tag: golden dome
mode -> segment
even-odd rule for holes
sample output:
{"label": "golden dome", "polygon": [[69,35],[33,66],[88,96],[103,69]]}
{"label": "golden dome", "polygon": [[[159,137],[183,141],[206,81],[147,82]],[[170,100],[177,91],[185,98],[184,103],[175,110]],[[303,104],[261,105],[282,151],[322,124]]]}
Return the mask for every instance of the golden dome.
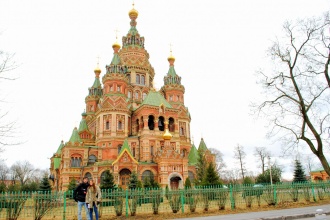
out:
{"label": "golden dome", "polygon": [[94,70],[95,73],[101,73],[101,69],[97,66]]}
{"label": "golden dome", "polygon": [[163,139],[165,140],[169,140],[173,137],[172,136],[168,129],[166,129],[164,134],[163,135]]}
{"label": "golden dome", "polygon": [[130,18],[137,18],[138,16],[138,12],[135,8],[134,10],[134,5],[133,8],[128,12],[130,13],[128,13]]}
{"label": "golden dome", "polygon": [[175,57],[173,55],[172,57],[172,53],[168,58],[167,60],[170,61],[175,61]]}
{"label": "golden dome", "polygon": [[120,49],[121,46],[120,45],[118,42],[115,42],[112,46],[112,48],[116,48]]}

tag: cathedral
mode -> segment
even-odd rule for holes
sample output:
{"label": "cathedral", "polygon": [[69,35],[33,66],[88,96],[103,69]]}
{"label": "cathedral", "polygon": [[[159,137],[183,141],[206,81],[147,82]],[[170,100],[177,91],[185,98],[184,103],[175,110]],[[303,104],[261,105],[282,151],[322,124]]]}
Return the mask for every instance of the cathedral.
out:
{"label": "cathedral", "polygon": [[[85,99],[86,109],[82,116],[79,126],[74,128],[68,142],[62,142],[51,158],[50,176],[53,181],[53,190],[67,190],[71,180],[79,181],[85,176],[92,178],[100,185],[107,169],[113,173],[117,185],[123,188],[128,186],[130,175],[135,171],[138,175],[139,181],[152,175],[162,188],[167,186],[171,189],[182,188],[187,177],[194,181],[196,174],[196,166],[198,159],[198,152],[191,139],[190,128],[191,116],[184,102],[185,89],[181,82],[181,78],[176,72],[174,66],[175,59],[172,54],[168,57],[169,67],[168,71],[164,78],[164,84],[157,92],[152,83],[156,74],[149,60],[149,55],[144,46],[145,39],[139,33],[136,27],[137,23],[138,11],[133,8],[129,12],[130,28],[126,36],[122,36],[122,46],[117,42],[112,45],[113,51],[113,57],[110,63],[105,67],[105,74],[101,76],[101,69],[97,67],[94,71],[95,77],[94,83],[88,90],[88,94]],[[207,161],[214,161],[215,157],[207,148],[203,139],[201,139],[198,150],[204,150]]]}

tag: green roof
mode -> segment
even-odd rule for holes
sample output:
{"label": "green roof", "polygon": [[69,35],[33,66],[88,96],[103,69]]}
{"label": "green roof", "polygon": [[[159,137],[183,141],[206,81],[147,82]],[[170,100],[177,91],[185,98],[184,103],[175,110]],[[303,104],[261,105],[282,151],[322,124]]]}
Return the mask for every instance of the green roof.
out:
{"label": "green roof", "polygon": [[132,35],[136,35],[138,33],[138,29],[137,31],[136,26],[131,26],[129,32],[127,33],[130,33]]}
{"label": "green roof", "polygon": [[85,131],[89,131],[88,128],[87,123],[85,119],[86,118],[82,118],[80,122],[80,123],[78,131],[80,132]]}
{"label": "green roof", "polygon": [[130,155],[132,155],[131,151],[129,147],[127,139],[126,138],[121,149],[119,155],[126,149]]}
{"label": "green roof", "polygon": [[92,88],[101,88],[101,84],[99,78],[97,77],[95,77],[94,84],[93,82]]}
{"label": "green roof", "polygon": [[62,148],[64,147],[64,143],[62,139],[61,143],[58,148],[56,152],[56,154],[59,154],[60,156]]}
{"label": "green roof", "polygon": [[141,105],[141,106],[143,105],[160,106],[162,104],[167,108],[173,108],[167,101],[159,92],[155,91],[149,91],[148,95],[146,97],[143,101]]}
{"label": "green roof", "polygon": [[199,155],[198,156],[198,152],[194,144],[193,144],[190,151],[188,156],[188,160],[189,164],[193,165],[197,164]]}
{"label": "green roof", "polygon": [[204,151],[208,150],[208,149],[202,137],[199,145],[198,150],[199,151]]}
{"label": "green roof", "polygon": [[54,158],[54,169],[58,169],[60,167],[61,159],[62,158]]}
{"label": "green roof", "polygon": [[81,141],[77,128],[75,127],[70,138],[69,142],[73,143],[77,142],[81,142]]}
{"label": "green roof", "polygon": [[167,74],[169,76],[177,76],[176,72],[174,68],[174,66],[170,66],[169,70]]}
{"label": "green roof", "polygon": [[120,58],[118,54],[119,53],[115,53],[111,62],[111,64],[116,65],[120,64],[121,60],[120,62]]}

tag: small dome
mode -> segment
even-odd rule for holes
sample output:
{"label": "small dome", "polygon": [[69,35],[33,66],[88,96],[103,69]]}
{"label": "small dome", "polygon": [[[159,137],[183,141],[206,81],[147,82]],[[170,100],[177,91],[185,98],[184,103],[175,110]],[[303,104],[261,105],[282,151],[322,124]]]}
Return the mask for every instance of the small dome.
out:
{"label": "small dome", "polygon": [[168,129],[166,129],[164,134],[163,135],[163,139],[165,140],[169,140],[173,137],[172,136]]}
{"label": "small dome", "polygon": [[168,58],[167,60],[170,62],[171,61],[175,61],[175,57],[173,55],[172,57],[172,53]]}
{"label": "small dome", "polygon": [[115,42],[112,46],[113,49],[117,48],[120,49],[121,47],[119,43],[117,42]]}
{"label": "small dome", "polygon": [[101,69],[98,67],[97,66],[94,70],[95,73],[101,73]]}
{"label": "small dome", "polygon": [[136,19],[138,16],[138,12],[135,8],[134,10],[134,5],[133,8],[128,12],[130,13],[128,13],[130,18],[132,19]]}

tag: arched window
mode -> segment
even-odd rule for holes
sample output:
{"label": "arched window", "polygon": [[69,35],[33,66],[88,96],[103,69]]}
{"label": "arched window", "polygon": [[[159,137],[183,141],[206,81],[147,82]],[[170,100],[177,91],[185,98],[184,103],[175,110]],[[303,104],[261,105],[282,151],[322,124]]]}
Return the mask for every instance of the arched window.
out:
{"label": "arched window", "polygon": [[84,176],[85,178],[86,176],[89,180],[92,179],[92,176],[90,172],[87,172]]}
{"label": "arched window", "polygon": [[143,75],[141,75],[140,82],[140,84],[145,85],[145,76]]}
{"label": "arched window", "polygon": [[169,125],[169,130],[170,132],[174,132],[175,131],[175,127],[174,120],[171,116],[169,119],[169,123],[168,127]]}
{"label": "arched window", "polygon": [[106,121],[106,127],[105,125],[106,129],[105,127],[106,130],[110,130],[110,122],[108,121]]}
{"label": "arched window", "polygon": [[118,121],[118,130],[123,130],[123,128],[122,121]]}
{"label": "arched window", "polygon": [[150,155],[153,156],[154,152],[154,147],[152,146],[150,146]]}
{"label": "arched window", "polygon": [[119,156],[122,146],[120,143],[118,146],[118,154]]}
{"label": "arched window", "polygon": [[133,147],[132,150],[133,157],[135,157],[136,151],[135,152],[135,147]]}
{"label": "arched window", "polygon": [[136,132],[139,132],[139,119],[136,119]]}
{"label": "arched window", "polygon": [[154,130],[154,116],[153,115],[149,115],[148,120],[148,124],[149,130]]}
{"label": "arched window", "polygon": [[164,131],[164,126],[165,128],[164,123],[164,117],[160,116],[158,119],[158,127],[160,131]]}
{"label": "arched window", "polygon": [[145,93],[143,93],[142,100],[144,100],[146,98],[147,94]]}
{"label": "arched window", "polygon": [[131,82],[131,75],[129,74],[127,74],[127,77],[130,84]]}
{"label": "arched window", "polygon": [[81,165],[81,161],[82,161],[80,157],[71,157],[71,167],[80,167]]}
{"label": "arched window", "polygon": [[132,94],[132,92],[130,91],[128,91],[128,98],[131,98]]}
{"label": "arched window", "polygon": [[117,85],[117,92],[121,92],[121,86],[119,85]]}
{"label": "arched window", "polygon": [[184,148],[181,152],[182,157],[185,157],[187,154],[187,150],[185,149]]}
{"label": "arched window", "polygon": [[138,100],[139,98],[139,92],[137,90],[135,93],[135,99]]}
{"label": "arched window", "polygon": [[183,136],[185,135],[184,130],[184,128],[182,127],[180,127],[180,135]]}
{"label": "arched window", "polygon": [[153,175],[152,171],[148,170],[145,170],[142,174],[142,181],[145,181],[146,178],[149,178],[150,181],[151,177],[152,179],[154,175]]}
{"label": "arched window", "polygon": [[136,84],[140,84],[140,75],[138,73],[136,76]]}
{"label": "arched window", "polygon": [[94,155],[90,155],[88,158],[88,162],[91,163],[95,163],[97,161],[97,157]]}
{"label": "arched window", "polygon": [[144,128],[144,124],[143,115],[141,118],[141,128],[143,129]]}

